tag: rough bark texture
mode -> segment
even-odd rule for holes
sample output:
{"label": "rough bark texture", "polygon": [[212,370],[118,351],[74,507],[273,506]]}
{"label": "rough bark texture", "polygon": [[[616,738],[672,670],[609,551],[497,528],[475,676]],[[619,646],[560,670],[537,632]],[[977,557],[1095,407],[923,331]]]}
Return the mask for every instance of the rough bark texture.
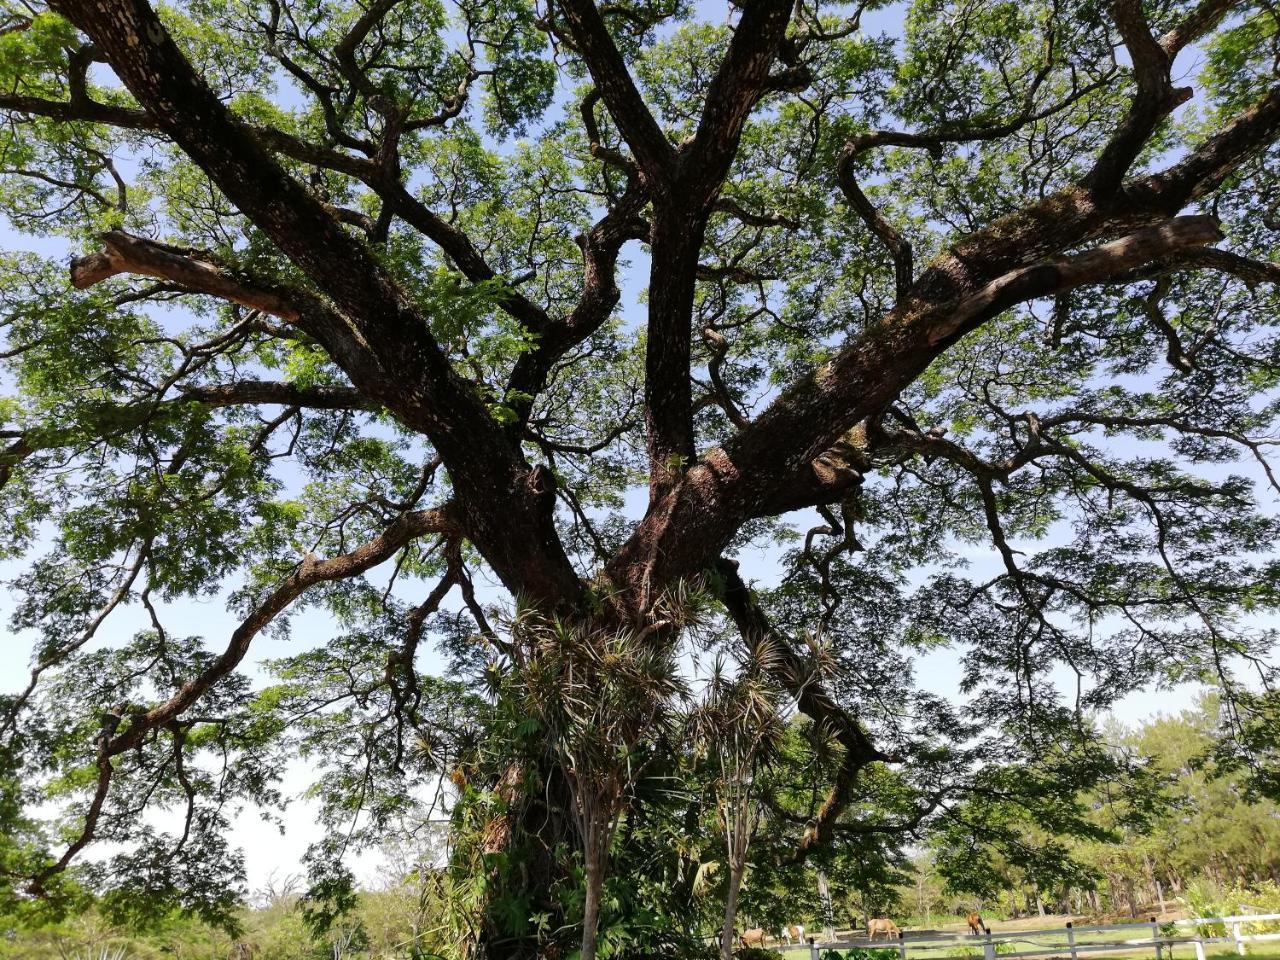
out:
{"label": "rough bark texture", "polygon": [[[368,185],[390,211],[431,239],[472,282],[497,278],[479,246],[412,196],[393,166],[237,120],[199,77],[146,0],[54,0],[54,6],[82,31],[140,104],[136,109],[94,103],[79,88],[67,103],[0,94],[0,109],[57,120],[89,120],[161,137],[177,145],[307,279],[296,288],[256,281],[227,269],[211,256],[114,231],[102,236],[103,249],[72,264],[72,281],[81,289],[128,272],[276,317],[313,337],[350,379],[350,388],[301,389],[250,381],[191,391],[186,400],[214,405],[257,403],[337,409],[384,409],[431,441],[455,491],[448,511],[409,511],[371,542],[341,557],[308,561],[261,601],[214,664],[137,723],[104,732],[86,842],[111,780],[111,758],[187,709],[243,659],[254,636],[311,584],[360,573],[428,531],[472,542],[507,589],[527,602],[571,616],[609,616],[652,627],[654,601],[681,580],[719,569],[727,614],[748,641],[771,636],[783,652],[773,669],[807,716],[834,731],[844,755],[830,792],[796,852],[798,861],[828,840],[866,765],[887,760],[854,716],[810,675],[789,639],[778,636],[734,566],[720,555],[751,519],[838,501],[861,481],[856,463],[832,452],[852,429],[880,413],[945,350],[1009,307],[1090,284],[1119,282],[1188,266],[1211,266],[1256,282],[1276,282],[1277,268],[1206,248],[1221,237],[1213,218],[1178,215],[1274,141],[1280,128],[1280,89],[1275,89],[1159,174],[1132,176],[1131,167],[1174,108],[1188,97],[1169,80],[1174,56],[1226,15],[1230,3],[1206,0],[1163,37],[1154,37],[1136,0],[1116,2],[1112,14],[1133,64],[1133,102],[1083,180],[962,238],[916,274],[909,243],[867,200],[852,175],[852,160],[881,143],[935,148],[964,136],[872,132],[847,143],[834,172],[843,194],[892,258],[897,300],[881,323],[850,339],[829,363],[786,388],[754,421],[735,411],[736,432],[716,449],[697,450],[690,364],[694,298],[708,221],[714,212],[736,209],[719,199],[750,114],[782,81],[774,69],[795,57],[789,0],[747,2],[708,92],[692,139],[675,145],[652,115],[594,0],[560,0],[547,24],[583,62],[596,88],[582,107],[594,155],[626,173],[627,190],[579,241],[583,258],[582,297],[562,318],[511,289],[500,306],[537,338],[514,365],[508,385],[518,423],[500,425],[477,390],[449,361],[425,317],[345,222],[368,223],[328,207],[280,165],[279,155],[345,173]],[[532,402],[559,360],[602,327],[617,304],[619,251],[631,239],[646,239],[651,248],[644,413],[651,484],[648,509],[621,549],[603,565],[614,603],[604,615],[586,608],[583,589],[553,523],[555,483],[551,469],[530,464],[520,444]],[[0,484],[40,447],[40,437],[18,436],[0,454]],[[497,850],[521,830],[536,834],[527,806],[517,808],[487,842]],[[600,145],[593,113],[600,102],[632,155]],[[591,958],[599,891],[589,884],[584,958]],[[494,946],[489,956],[526,956],[531,944]],[[524,777],[514,766],[500,787],[514,794]],[[997,127],[972,132],[975,140],[1003,135]],[[352,71],[351,44],[338,57]],[[607,850],[589,868],[603,871]],[[50,870],[62,869],[83,843]]]}
{"label": "rough bark texture", "polygon": [[368,251],[300,183],[288,176],[252,132],[232,116],[190,66],[150,7],[144,3],[71,1],[54,6],[91,37],[150,116],[214,180],[232,202],[284,251],[338,307],[310,329],[360,389],[429,437],[449,466],[470,538],[514,591],[555,607],[573,601],[581,590],[552,524],[553,486],[548,472],[531,470],[523,455],[491,417],[473,388],[453,369],[429,332],[429,326]]}

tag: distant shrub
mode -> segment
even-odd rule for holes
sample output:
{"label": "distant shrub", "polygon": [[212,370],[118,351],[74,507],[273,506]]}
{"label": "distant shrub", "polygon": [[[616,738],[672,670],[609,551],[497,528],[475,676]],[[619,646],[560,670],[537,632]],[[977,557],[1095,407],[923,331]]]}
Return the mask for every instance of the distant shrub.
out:
{"label": "distant shrub", "polygon": [[[1280,913],[1280,883],[1273,881],[1265,881],[1243,890],[1238,895],[1239,903],[1242,913],[1258,913],[1265,914]],[[1280,921],[1266,921],[1247,925],[1245,933],[1258,934],[1280,932]]]}
{"label": "distant shrub", "polygon": [[[1280,885],[1273,881],[1265,881],[1249,887],[1241,886],[1223,888],[1207,883],[1194,883],[1188,887],[1182,899],[1192,917],[1219,917],[1245,915],[1252,913],[1266,914],[1280,913]],[[1242,934],[1260,934],[1280,931],[1280,921],[1262,921],[1254,923],[1243,923]],[[1223,936],[1228,933],[1226,925],[1219,923],[1197,924],[1197,932],[1202,936]]]}
{"label": "distant shrub", "polygon": [[[1234,914],[1236,907],[1235,903],[1229,903],[1220,887],[1208,883],[1199,882],[1188,885],[1182,899],[1191,917],[1216,917]],[[1225,925],[1218,923],[1196,924],[1196,934],[1202,937],[1225,936]]]}
{"label": "distant shrub", "polygon": [[853,948],[844,953],[844,960],[895,960],[900,955],[896,949],[887,948]]}

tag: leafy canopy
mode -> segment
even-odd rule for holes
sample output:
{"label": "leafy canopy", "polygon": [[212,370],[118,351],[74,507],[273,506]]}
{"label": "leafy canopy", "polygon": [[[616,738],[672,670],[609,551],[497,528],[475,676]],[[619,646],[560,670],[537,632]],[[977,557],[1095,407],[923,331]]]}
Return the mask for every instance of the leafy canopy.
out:
{"label": "leafy canopy", "polygon": [[[0,268],[0,540],[13,634],[32,644],[31,675],[0,698],[0,893],[12,909],[42,910],[95,892],[109,908],[165,916],[178,907],[230,925],[244,870],[226,830],[248,805],[278,809],[284,764],[300,754],[316,766],[322,823],[308,915],[323,927],[352,897],[345,859],[433,800],[452,819],[451,884],[459,939],[526,956],[570,935],[584,904],[567,743],[588,743],[613,776],[602,951],[683,950],[722,913],[716,757],[677,715],[709,657],[746,665],[767,640],[767,674],[788,722],[753,788],[761,810],[741,910],[778,923],[816,866],[835,890],[874,896],[899,881],[906,839],[932,831],[961,884],[977,847],[996,849],[1021,875],[1065,878],[1067,844],[1026,845],[1027,821],[1096,839],[1088,790],[1149,773],[1104,745],[1096,718],[1138,687],[1193,682],[1220,689],[1213,767],[1275,797],[1276,476],[1280,211],[1280,22],[1264,0],[943,0],[692,4],[679,0],[183,0],[6,0],[0,31],[0,207],[10,227]],[[560,714],[531,708],[519,670],[541,663],[558,683],[582,652],[540,660],[514,622],[556,623],[558,639],[596,638]],[[660,697],[638,715],[613,703],[630,666]],[[568,741],[558,718],[624,717]]]}

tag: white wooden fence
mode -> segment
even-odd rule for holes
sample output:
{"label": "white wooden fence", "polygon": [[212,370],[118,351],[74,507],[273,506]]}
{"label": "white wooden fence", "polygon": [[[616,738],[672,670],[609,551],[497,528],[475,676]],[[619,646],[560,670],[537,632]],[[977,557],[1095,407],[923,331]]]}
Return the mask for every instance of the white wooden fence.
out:
{"label": "white wooden fence", "polygon": [[[1196,935],[1190,939],[1196,944],[1197,960],[1205,960],[1203,943],[1233,942],[1237,955],[1246,956],[1245,943],[1251,942],[1280,941],[1280,932],[1243,932],[1253,925],[1276,921],[1280,921],[1280,914],[1251,914],[1218,918],[1198,918],[1174,921],[1175,926],[1192,928]],[[1224,936],[1215,936],[1204,928],[1216,927],[1220,925],[1224,928]]]}
{"label": "white wooden fence", "polygon": [[[1136,952],[1151,948],[1156,960],[1173,960],[1173,946],[1180,944],[1194,944],[1197,960],[1205,960],[1205,944],[1232,943],[1237,954],[1244,957],[1246,942],[1280,941],[1280,932],[1254,932],[1254,926],[1280,921],[1280,914],[1258,914],[1237,916],[1196,918],[1161,923],[1153,918],[1150,922],[1076,927],[1070,921],[1063,927],[978,936],[934,933],[903,933],[895,940],[841,939],[822,941],[809,936],[807,947],[811,960],[820,960],[823,950],[888,949],[897,952],[900,960],[909,960],[913,952],[919,960],[978,960],[1011,960],[1017,958],[1056,958],[1077,960],[1081,957],[1117,952]],[[789,949],[780,945],[777,949],[794,957],[803,947]]]}

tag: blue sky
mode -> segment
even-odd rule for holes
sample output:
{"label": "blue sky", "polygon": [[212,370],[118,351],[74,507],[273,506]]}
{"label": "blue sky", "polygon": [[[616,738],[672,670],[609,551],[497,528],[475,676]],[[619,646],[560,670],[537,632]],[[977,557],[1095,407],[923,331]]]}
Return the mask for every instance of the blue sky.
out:
{"label": "blue sky", "polygon": [[[250,889],[259,888],[270,874],[282,875],[298,871],[300,859],[307,846],[321,835],[311,803],[301,796],[311,778],[312,768],[301,760],[292,767],[285,783],[285,793],[295,798],[284,816],[285,832],[250,809],[237,818],[232,840],[244,849]],[[240,621],[226,609],[224,596],[183,600],[167,603],[161,615],[171,633],[203,636],[211,648],[220,648]],[[245,668],[262,683],[269,679],[261,664],[323,642],[333,631],[324,613],[310,608],[295,617],[288,641],[263,633],[255,640]],[[15,691],[25,685],[33,640],[29,634],[11,632],[6,623],[14,602],[6,592],[0,595],[0,691]],[[1158,712],[1171,713],[1191,706],[1197,691],[1187,686],[1174,690],[1134,692],[1117,706],[1115,717],[1126,724],[1134,724]],[[919,685],[938,693],[958,697],[959,666],[956,651],[938,650],[916,659]],[[150,624],[145,613],[138,605],[119,609],[100,629],[93,646],[119,644]],[[752,549],[740,555],[744,576],[766,585],[777,583],[780,571],[780,552],[776,549]],[[50,242],[33,243],[30,237],[18,235],[6,226],[0,230],[0,248],[7,250],[32,249],[46,255],[67,258],[67,251]],[[991,550],[973,549],[967,555],[971,573],[980,579],[999,568],[999,560]],[[636,256],[626,287],[624,307],[633,313],[643,284],[644,262]],[[356,863],[357,875],[368,882],[375,880],[379,859],[373,854]],[[482,600],[498,601],[504,595],[495,583],[476,582]],[[429,651],[420,667],[425,671],[440,673],[444,666],[435,651]],[[24,569],[22,564],[12,561],[0,564],[0,580],[8,580]],[[636,490],[630,500],[630,512],[637,516],[643,511],[645,491]],[[375,581],[388,575],[390,564],[370,572]]]}
{"label": "blue sky", "polygon": [[[251,888],[260,885],[269,874],[295,872],[301,852],[320,834],[307,803],[297,801],[286,815],[286,831],[283,837],[275,826],[249,811],[236,824],[233,840],[245,848]],[[223,598],[178,601],[167,605],[166,622],[171,631],[204,636],[211,647],[221,647],[239,621],[226,610]],[[331,631],[324,614],[310,609],[295,618],[290,641],[259,635],[249,658],[249,671],[264,680],[260,663],[324,641]],[[32,643],[31,636],[10,632],[6,624],[13,600],[5,593],[0,595],[0,691],[14,691],[25,685]],[[1170,713],[1191,706],[1197,691],[1186,687],[1170,690],[1136,692],[1120,703],[1114,714],[1122,723],[1133,724],[1159,712]],[[920,685],[946,695],[956,695],[959,672],[956,652],[942,650],[920,657],[916,663]],[[28,250],[64,259],[70,255],[63,242],[20,235],[0,222],[0,250]],[[117,644],[148,624],[141,609],[122,609],[103,626],[95,644]],[[778,550],[754,550],[741,556],[745,577],[766,584],[776,583],[779,566]],[[633,263],[624,283],[624,309],[633,317],[640,317],[636,305],[645,281],[646,261],[633,247],[627,249]],[[871,32],[900,30],[900,8],[891,8],[868,15],[865,25]],[[973,550],[968,557],[975,576],[998,565],[992,551]],[[302,761],[290,772],[285,791],[300,794],[309,779],[308,766]],[[728,7],[722,2],[707,2],[701,7],[709,19],[722,19]],[[22,569],[19,563],[0,564],[0,579],[8,580]],[[428,653],[422,669],[439,672],[442,665],[434,653]],[[500,591],[480,584],[482,596],[497,597]],[[636,516],[643,507],[643,496],[636,496],[632,504]],[[368,860],[360,871],[368,878],[374,863]],[[378,569],[371,576],[385,577],[387,570]]]}

